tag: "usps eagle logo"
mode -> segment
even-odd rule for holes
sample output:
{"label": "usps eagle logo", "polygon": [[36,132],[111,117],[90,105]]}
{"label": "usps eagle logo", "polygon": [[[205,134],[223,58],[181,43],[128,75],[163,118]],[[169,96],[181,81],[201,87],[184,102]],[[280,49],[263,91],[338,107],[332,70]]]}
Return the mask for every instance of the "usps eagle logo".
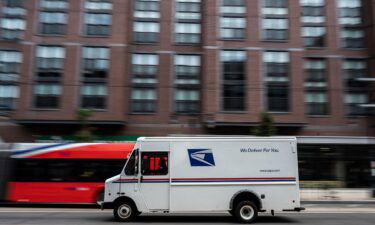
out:
{"label": "usps eagle logo", "polygon": [[215,166],[215,163],[213,153],[211,149],[188,149],[188,152],[191,166]]}

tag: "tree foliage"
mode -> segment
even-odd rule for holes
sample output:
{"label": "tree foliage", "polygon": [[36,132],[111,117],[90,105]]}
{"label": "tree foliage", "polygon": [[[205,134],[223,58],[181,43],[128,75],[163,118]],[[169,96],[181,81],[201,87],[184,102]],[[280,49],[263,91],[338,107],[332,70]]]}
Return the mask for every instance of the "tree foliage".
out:
{"label": "tree foliage", "polygon": [[271,114],[270,114],[266,112],[262,112],[260,115],[260,124],[256,127],[253,130],[253,134],[257,136],[271,136],[276,135],[277,131],[276,127],[274,126],[274,122],[272,117]]}
{"label": "tree foliage", "polygon": [[80,130],[76,132],[74,136],[76,141],[79,142],[93,142],[96,138],[96,137],[93,133],[93,129],[94,128],[90,127],[89,122],[90,116],[91,118],[94,112],[94,111],[90,109],[79,109],[76,113],[76,117],[80,124]]}

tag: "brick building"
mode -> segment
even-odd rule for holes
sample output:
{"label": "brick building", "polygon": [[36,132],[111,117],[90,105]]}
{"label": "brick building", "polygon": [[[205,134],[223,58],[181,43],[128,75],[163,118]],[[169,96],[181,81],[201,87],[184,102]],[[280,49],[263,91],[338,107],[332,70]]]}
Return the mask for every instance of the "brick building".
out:
{"label": "brick building", "polygon": [[183,134],[250,134],[250,130],[259,123],[259,113],[266,110],[272,114],[280,135],[302,136],[300,146],[302,181],[319,179],[345,181],[344,187],[367,187],[370,183],[370,159],[374,160],[375,132],[374,110],[375,58],[375,1],[371,0],[0,0],[0,137],[7,142],[35,141],[35,135],[65,136],[74,134],[78,127],[76,111],[81,108],[92,108],[96,110],[89,122],[100,136],[129,136]]}
{"label": "brick building", "polygon": [[374,121],[371,115],[372,83],[374,79],[375,2],[370,0],[253,0],[163,0],[1,0],[0,57],[0,104],[3,117],[0,135],[7,141],[22,141],[31,140],[32,135],[70,135],[77,125],[75,110],[82,108],[95,108],[96,112],[91,122],[101,135],[119,135],[214,134],[250,134],[249,130],[258,123],[261,110],[271,112],[281,135],[362,136],[374,136]]}

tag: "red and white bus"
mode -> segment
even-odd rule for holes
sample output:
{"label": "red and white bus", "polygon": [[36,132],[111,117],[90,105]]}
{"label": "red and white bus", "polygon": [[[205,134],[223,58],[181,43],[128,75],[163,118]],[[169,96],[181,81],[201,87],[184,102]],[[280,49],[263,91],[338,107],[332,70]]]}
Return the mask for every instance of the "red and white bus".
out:
{"label": "red and white bus", "polygon": [[47,203],[94,203],[102,198],[105,180],[119,173],[123,166],[128,155],[134,147],[134,143],[69,143],[47,144],[34,144],[14,144],[8,145],[9,151],[0,150],[0,199],[12,202]]}

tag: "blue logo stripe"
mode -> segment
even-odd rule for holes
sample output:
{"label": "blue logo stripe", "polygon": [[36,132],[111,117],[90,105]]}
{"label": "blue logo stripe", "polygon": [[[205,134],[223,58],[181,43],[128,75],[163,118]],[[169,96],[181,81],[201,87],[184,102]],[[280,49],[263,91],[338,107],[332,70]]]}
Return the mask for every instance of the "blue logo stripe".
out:
{"label": "blue logo stripe", "polygon": [[50,148],[58,147],[71,144],[72,143],[58,143],[60,144],[56,144],[44,146],[36,147],[26,150],[14,151],[16,152],[12,153],[13,157],[15,155],[19,155],[33,152],[41,150],[44,150]]}

